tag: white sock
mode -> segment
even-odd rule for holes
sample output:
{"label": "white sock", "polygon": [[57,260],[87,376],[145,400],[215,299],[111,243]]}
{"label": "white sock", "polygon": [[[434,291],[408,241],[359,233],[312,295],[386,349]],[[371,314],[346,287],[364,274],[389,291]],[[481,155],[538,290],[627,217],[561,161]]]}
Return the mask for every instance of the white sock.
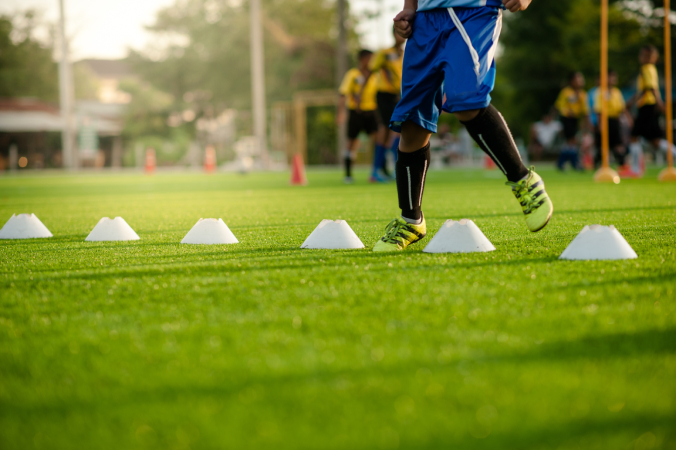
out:
{"label": "white sock", "polygon": [[422,223],[423,217],[422,215],[421,218],[417,220],[413,219],[410,219],[401,215],[403,216],[401,216],[403,220],[410,224],[413,224],[418,225]]}
{"label": "white sock", "polygon": [[641,142],[633,142],[629,144],[630,163],[631,167],[634,172],[640,172],[640,164],[641,158],[643,154],[643,148]]}
{"label": "white sock", "polygon": [[[665,139],[661,139],[659,145],[659,149],[666,153],[669,147],[668,141]],[[672,143],[671,151],[672,149],[672,153],[676,155],[676,145],[673,145]]]}

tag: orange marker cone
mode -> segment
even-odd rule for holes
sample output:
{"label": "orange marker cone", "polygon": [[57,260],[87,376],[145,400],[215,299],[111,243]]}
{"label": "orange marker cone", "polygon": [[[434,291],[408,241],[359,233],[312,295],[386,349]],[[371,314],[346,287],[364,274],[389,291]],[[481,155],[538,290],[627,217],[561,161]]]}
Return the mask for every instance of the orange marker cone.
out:
{"label": "orange marker cone", "polygon": [[492,170],[496,168],[496,166],[493,160],[487,155],[484,158],[484,168],[487,169]]}
{"label": "orange marker cone", "polygon": [[302,156],[299,154],[295,154],[293,158],[290,185],[307,185],[307,180],[305,174],[304,164]]}
{"label": "orange marker cone", "polygon": [[145,160],[145,171],[147,174],[151,174],[155,171],[156,165],[156,156],[154,148],[149,147],[146,149]]}
{"label": "orange marker cone", "polygon": [[212,145],[206,146],[205,153],[204,170],[208,173],[213,173],[216,169],[216,154],[215,149]]}

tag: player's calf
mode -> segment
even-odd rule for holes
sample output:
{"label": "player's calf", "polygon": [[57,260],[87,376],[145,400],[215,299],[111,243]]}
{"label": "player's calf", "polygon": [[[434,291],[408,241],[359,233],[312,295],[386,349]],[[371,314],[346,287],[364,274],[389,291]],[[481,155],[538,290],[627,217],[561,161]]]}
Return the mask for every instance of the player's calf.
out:
{"label": "player's calf", "polygon": [[405,152],[399,151],[396,166],[396,182],[400,208],[402,212],[401,217],[394,219],[387,227],[384,235],[376,244],[373,250],[377,252],[403,250],[409,245],[421,240],[426,235],[426,224],[422,213],[421,206],[427,172],[430,160],[430,147],[428,142],[423,148],[413,152]]}
{"label": "player's calf", "polygon": [[490,105],[486,108],[482,109],[470,120],[463,122],[469,133],[484,152],[488,154],[508,179],[507,185],[511,186],[514,194],[522,207],[529,230],[535,232],[547,225],[553,212],[553,205],[544,188],[544,183],[539,175],[524,165],[511,133],[504,119],[497,109]]}
{"label": "player's calf", "polygon": [[[508,180],[514,182],[519,180],[528,174],[528,170],[523,163],[511,133],[503,117],[495,107],[491,105],[482,109],[470,120],[462,121],[469,133],[482,150],[490,157],[506,176]],[[458,113],[459,118],[466,117]]]}

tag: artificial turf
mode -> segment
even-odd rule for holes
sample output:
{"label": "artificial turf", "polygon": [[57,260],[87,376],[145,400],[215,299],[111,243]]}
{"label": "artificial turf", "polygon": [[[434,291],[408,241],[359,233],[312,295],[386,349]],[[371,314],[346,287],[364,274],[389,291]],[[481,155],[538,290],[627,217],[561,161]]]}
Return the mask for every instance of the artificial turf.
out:
{"label": "artificial turf", "polygon": [[[397,212],[395,185],[367,185],[362,171],[355,186],[343,186],[338,171],[310,171],[308,187],[289,187],[287,174],[156,174],[116,174],[0,177],[0,225],[14,213],[34,212],[53,233],[54,238],[0,242],[0,449],[247,449],[251,448],[336,449],[676,449],[676,184],[658,184],[653,171],[643,180],[625,180],[619,185],[593,184],[590,175],[542,170],[556,212],[549,226],[537,235],[527,232],[518,206],[499,173],[479,171],[430,172],[424,203],[429,232],[424,241],[399,254],[375,254],[368,251]],[[557,257],[585,224],[614,224],[640,256],[636,260],[593,262],[559,261]],[[475,254],[425,254],[420,251],[446,218],[472,218],[496,247],[495,252]],[[349,251],[300,250],[304,238],[324,219],[346,219],[368,248]],[[182,246],[179,241],[200,217],[222,217],[241,242],[227,246]],[[102,216],[123,216],[141,237],[141,241],[90,243],[83,240]]]}

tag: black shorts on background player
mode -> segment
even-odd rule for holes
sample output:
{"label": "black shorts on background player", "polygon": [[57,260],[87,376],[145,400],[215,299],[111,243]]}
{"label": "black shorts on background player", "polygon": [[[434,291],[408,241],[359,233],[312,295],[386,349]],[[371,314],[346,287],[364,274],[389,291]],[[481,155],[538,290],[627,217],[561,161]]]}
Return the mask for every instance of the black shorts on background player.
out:
{"label": "black shorts on background player", "polygon": [[[608,118],[609,142],[609,146],[611,149],[624,144],[622,137],[620,120],[616,118]],[[597,125],[595,128],[595,141],[597,144],[597,148],[601,149],[601,136],[600,129]]]}
{"label": "black shorts on background player", "polygon": [[[609,144],[609,148],[615,158],[616,162],[620,165],[624,165],[625,153],[618,152],[618,147],[625,146],[622,137],[620,120],[617,118],[608,118]],[[596,166],[599,166],[602,160],[601,148],[602,144],[602,138],[600,128],[596,125],[595,132],[596,154],[594,160]]]}
{"label": "black shorts on background player", "polygon": [[378,112],[382,123],[388,126],[393,113],[396,106],[399,100],[399,96],[396,94],[384,92],[378,92],[376,96],[377,104],[378,108]]}
{"label": "black shorts on background player", "polygon": [[375,133],[378,129],[378,120],[375,111],[363,111],[349,110],[347,135],[349,139],[356,139],[361,131],[363,131],[367,134]]}
{"label": "black shorts on background player", "polygon": [[563,134],[565,139],[568,140],[575,138],[579,130],[579,118],[574,118],[564,117],[560,117],[560,121],[563,127]]}
{"label": "black shorts on background player", "polygon": [[659,112],[656,105],[644,105],[638,109],[638,113],[632,130],[632,136],[637,137],[642,137],[645,139],[650,141],[663,138],[663,132],[659,123]]}

